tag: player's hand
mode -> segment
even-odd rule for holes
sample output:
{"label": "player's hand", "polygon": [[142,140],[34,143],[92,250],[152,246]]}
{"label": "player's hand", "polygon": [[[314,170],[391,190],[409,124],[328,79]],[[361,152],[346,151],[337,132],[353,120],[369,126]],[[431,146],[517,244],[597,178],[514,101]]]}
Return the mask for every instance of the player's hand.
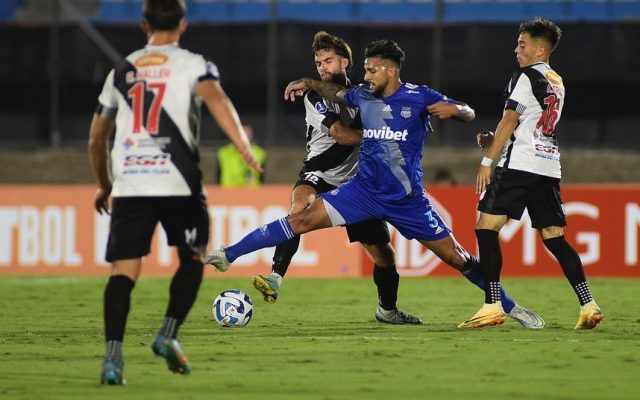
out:
{"label": "player's hand", "polygon": [[108,200],[113,186],[109,186],[105,188],[102,187],[98,188],[94,196],[94,207],[99,214],[104,214],[102,213],[110,214]]}
{"label": "player's hand", "polygon": [[491,178],[491,166],[486,166],[480,165],[479,168],[476,180],[476,194],[481,194],[485,190],[486,186],[490,184]]}
{"label": "player's hand", "polygon": [[256,158],[254,154],[252,149],[250,147],[246,147],[241,153],[242,156],[244,160],[251,168],[257,172],[261,173],[265,172],[264,171],[262,167]]}
{"label": "player's hand", "polygon": [[290,82],[285,89],[284,98],[286,100],[295,101],[295,98],[298,97],[303,96],[305,90],[309,88],[307,82],[307,78],[303,78],[298,80]]}
{"label": "player's hand", "polygon": [[443,101],[441,101],[427,107],[427,111],[432,115],[437,118],[441,120],[448,119],[455,115],[459,111],[458,107],[454,104]]}
{"label": "player's hand", "polygon": [[489,147],[490,147],[493,142],[494,138],[494,132],[490,131],[486,130],[488,131],[482,131],[476,134],[476,141],[479,148],[484,150],[485,149]]}

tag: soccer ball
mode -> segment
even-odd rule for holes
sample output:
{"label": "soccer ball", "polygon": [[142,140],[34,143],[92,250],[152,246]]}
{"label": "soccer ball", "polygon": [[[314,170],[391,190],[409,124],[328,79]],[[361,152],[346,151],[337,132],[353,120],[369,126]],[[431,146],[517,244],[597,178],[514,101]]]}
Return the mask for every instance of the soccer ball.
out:
{"label": "soccer ball", "polygon": [[212,311],[214,319],[223,327],[244,327],[249,323],[252,317],[253,307],[253,303],[247,294],[240,290],[234,289],[222,291],[215,299],[212,306]]}

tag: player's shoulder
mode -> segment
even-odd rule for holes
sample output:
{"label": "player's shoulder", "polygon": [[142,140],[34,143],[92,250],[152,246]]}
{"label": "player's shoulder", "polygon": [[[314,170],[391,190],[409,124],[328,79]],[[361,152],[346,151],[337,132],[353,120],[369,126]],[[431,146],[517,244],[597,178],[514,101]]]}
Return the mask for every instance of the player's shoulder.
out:
{"label": "player's shoulder", "polygon": [[320,114],[324,114],[328,108],[326,103],[324,99],[315,91],[309,88],[304,95],[305,102],[307,103],[307,108],[311,108]]}
{"label": "player's shoulder", "polygon": [[402,93],[410,96],[413,95],[422,95],[427,92],[434,90],[427,85],[420,85],[406,82],[402,83],[399,89]]}

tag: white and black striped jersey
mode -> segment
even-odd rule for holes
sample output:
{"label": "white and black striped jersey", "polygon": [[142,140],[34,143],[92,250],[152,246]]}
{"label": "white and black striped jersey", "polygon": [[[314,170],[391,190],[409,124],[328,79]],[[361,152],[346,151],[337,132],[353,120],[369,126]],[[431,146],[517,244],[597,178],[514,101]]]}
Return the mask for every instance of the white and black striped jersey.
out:
{"label": "white and black striped jersey", "polygon": [[308,90],[304,96],[307,148],[307,152],[301,174],[311,173],[321,178],[331,185],[338,186],[346,181],[356,173],[358,162],[358,146],[347,146],[338,144],[333,138],[328,135],[328,130],[322,126],[322,122],[328,112],[332,111],[339,115],[341,122],[346,126],[361,129],[361,123],[357,109],[350,108],[342,104],[334,103],[324,99],[313,90]]}
{"label": "white and black striped jersey", "polygon": [[508,143],[504,147],[499,166],[525,171],[541,175],[557,178],[561,178],[560,154],[556,137],[554,131],[562,112],[565,96],[565,89],[561,78],[547,63],[541,62],[536,64],[517,70],[512,77],[505,90],[505,110],[515,110],[520,116],[518,125]]}
{"label": "white and black striped jersey", "polygon": [[200,55],[192,53],[175,45],[154,46],[149,45],[126,56],[126,62],[112,70],[106,79],[102,92],[99,97],[99,112],[109,114],[116,109],[116,131],[111,156],[111,164],[113,179],[112,196],[117,197],[144,196],[187,196],[201,191],[202,175],[199,165],[199,155],[198,148],[202,99],[195,93],[198,83],[206,79],[220,79],[217,67]]}

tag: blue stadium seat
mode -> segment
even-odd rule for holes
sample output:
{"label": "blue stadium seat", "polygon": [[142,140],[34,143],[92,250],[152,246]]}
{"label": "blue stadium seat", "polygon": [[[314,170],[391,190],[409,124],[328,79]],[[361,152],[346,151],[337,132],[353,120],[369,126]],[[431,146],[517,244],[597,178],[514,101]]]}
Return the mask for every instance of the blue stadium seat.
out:
{"label": "blue stadium seat", "polygon": [[100,9],[97,18],[103,22],[120,23],[135,23],[141,20],[142,0],[101,0]]}
{"label": "blue stadium seat", "polygon": [[20,0],[3,0],[1,1],[0,2],[0,20],[9,19],[11,19],[13,16]]}
{"label": "blue stadium seat", "polygon": [[348,22],[355,22],[356,20],[353,11],[354,3],[352,2],[333,0],[284,0],[278,2],[278,19],[286,21],[307,21],[314,22],[321,21],[341,23]]}
{"label": "blue stadium seat", "polygon": [[435,0],[391,1],[380,0],[365,3],[355,2],[356,5],[354,18],[359,21],[366,22],[407,23],[428,22],[433,22],[435,17]]}

